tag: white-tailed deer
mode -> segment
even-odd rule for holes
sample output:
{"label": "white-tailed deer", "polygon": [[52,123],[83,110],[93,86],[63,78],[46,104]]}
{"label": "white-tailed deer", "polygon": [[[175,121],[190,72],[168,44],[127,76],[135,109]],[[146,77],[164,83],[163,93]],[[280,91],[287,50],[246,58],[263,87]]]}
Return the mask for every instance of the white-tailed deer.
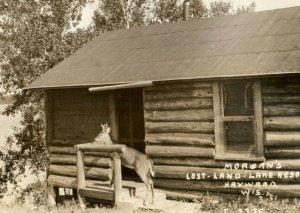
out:
{"label": "white-tailed deer", "polygon": [[[128,168],[134,169],[140,178],[145,184],[147,189],[147,193],[146,197],[144,201],[144,205],[149,205],[147,204],[153,203],[154,199],[153,182],[151,176],[154,177],[153,163],[151,159],[146,155],[132,148],[128,147],[127,147],[126,151],[120,155],[121,160],[121,164]],[[110,134],[111,128],[106,124],[101,124],[102,130],[98,136],[94,139],[93,144],[113,144],[113,142],[111,138],[109,132]],[[151,202],[149,199],[149,195],[151,192]],[[112,185],[112,181],[110,185],[111,187]],[[111,182],[113,179],[112,177]]]}

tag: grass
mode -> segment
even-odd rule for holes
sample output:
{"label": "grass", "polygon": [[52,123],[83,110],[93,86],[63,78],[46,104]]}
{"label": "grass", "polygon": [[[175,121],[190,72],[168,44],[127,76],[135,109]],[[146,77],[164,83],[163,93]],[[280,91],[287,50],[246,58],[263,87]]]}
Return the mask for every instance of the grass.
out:
{"label": "grass", "polygon": [[[199,201],[195,200],[194,202],[189,203],[192,208],[187,209],[182,207],[182,210],[180,205],[176,205],[176,208],[164,209],[166,210],[161,212],[167,212],[202,213],[207,212],[216,213],[284,213],[296,213],[300,212],[300,202],[296,199],[280,199],[272,198],[274,199],[258,197],[253,199],[244,199],[228,200],[221,197],[216,198],[216,197],[205,196]],[[27,203],[20,203],[20,202],[10,205],[0,204],[0,212],[15,213],[35,213],[39,212],[60,213],[81,213],[83,212],[75,202],[73,201],[65,201],[64,203],[52,209],[49,209],[45,206],[36,207]],[[84,212],[89,213],[120,213],[124,211],[120,210],[117,210],[107,205],[102,205],[98,206],[94,205],[96,206],[91,206],[84,211]],[[134,213],[157,213],[161,211],[142,210],[138,210]]]}

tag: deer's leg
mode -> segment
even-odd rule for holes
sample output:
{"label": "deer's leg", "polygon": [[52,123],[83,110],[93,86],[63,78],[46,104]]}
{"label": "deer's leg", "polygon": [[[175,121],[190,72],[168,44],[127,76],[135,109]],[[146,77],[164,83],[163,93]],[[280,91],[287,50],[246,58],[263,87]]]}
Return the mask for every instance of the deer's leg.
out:
{"label": "deer's leg", "polygon": [[149,179],[151,191],[151,196],[152,194],[151,199],[151,204],[155,203],[154,202],[154,186],[152,178],[151,177],[149,173]]}
{"label": "deer's leg", "polygon": [[[145,167],[145,166],[146,165],[141,163],[140,165],[135,167],[136,172],[140,178],[145,184],[147,189],[147,192],[146,197],[144,201],[144,205],[148,205],[150,203],[149,200],[149,193],[151,190],[151,183],[153,186],[153,182],[150,176],[149,167]],[[152,204],[153,202],[153,197],[151,202]],[[148,164],[149,163],[145,164],[148,165]]]}

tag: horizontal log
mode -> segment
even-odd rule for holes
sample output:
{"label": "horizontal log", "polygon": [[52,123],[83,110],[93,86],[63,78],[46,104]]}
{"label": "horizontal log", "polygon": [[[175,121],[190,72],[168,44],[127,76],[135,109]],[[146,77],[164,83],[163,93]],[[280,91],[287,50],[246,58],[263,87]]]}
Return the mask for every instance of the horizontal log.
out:
{"label": "horizontal log", "polygon": [[50,146],[49,148],[49,152],[53,154],[64,154],[75,155],[77,153],[74,147],[68,147],[70,146],[66,147],[54,146]]}
{"label": "horizontal log", "polygon": [[[69,188],[77,189],[77,181],[76,177],[72,177],[55,175],[50,175],[47,180],[47,182],[48,184],[56,187]],[[86,179],[86,186],[88,187],[103,186],[107,186],[109,185],[109,181],[103,181]]]}
{"label": "horizontal log", "polygon": [[289,84],[300,83],[300,78],[295,76],[291,77],[276,77],[264,79],[262,80],[262,84],[267,86],[270,85],[272,86],[277,85],[285,85]]}
{"label": "horizontal log", "polygon": [[[192,178],[192,173],[197,174],[202,174],[205,176],[198,176],[200,177],[199,181],[202,180],[218,181],[222,180],[229,181],[237,181],[242,182],[240,181],[251,182],[253,181],[258,182],[269,182],[274,181],[278,183],[300,183],[300,175],[299,170],[296,176],[294,171],[268,170],[269,171],[263,170],[253,170],[231,169],[210,168],[198,167],[174,166],[154,166],[155,173],[155,177],[158,178],[179,179],[186,180]],[[286,173],[290,174],[286,177],[284,177],[285,172]],[[235,178],[235,174],[239,176],[239,178]],[[222,174],[225,178],[220,178]]]}
{"label": "horizontal log", "polygon": [[214,123],[212,122],[145,122],[145,128],[147,133],[170,133],[174,132],[181,133],[213,133],[214,129]]}
{"label": "horizontal log", "polygon": [[300,115],[300,105],[298,104],[285,104],[283,105],[268,105],[263,107],[263,114],[266,116],[296,116]]}
{"label": "horizontal log", "polygon": [[270,170],[274,170],[278,164],[280,169],[284,170],[293,171],[299,171],[300,169],[300,159],[290,159],[270,160],[266,160],[266,161],[262,163],[258,163],[243,161],[243,162],[221,161],[217,161],[213,159],[203,159],[194,157],[180,158],[172,157],[174,158],[154,158],[152,159],[155,165],[159,165],[164,166],[162,165],[181,166],[206,167],[209,168],[225,168],[226,164],[230,165],[237,166],[237,168],[242,168],[242,165],[247,166],[247,168],[250,168],[250,165],[256,168],[257,169]]}
{"label": "horizontal log", "polygon": [[264,129],[271,130],[292,130],[299,129],[299,133],[300,131],[300,116],[292,116],[288,117],[268,117],[264,118]]}
{"label": "horizontal log", "polygon": [[289,104],[300,103],[300,94],[298,95],[289,94],[287,95],[264,95],[263,98],[263,102],[265,105],[278,104]]}
{"label": "horizontal log", "polygon": [[199,192],[190,190],[178,190],[163,188],[159,188],[160,191],[166,194],[167,199],[178,200],[182,200],[182,199],[190,201],[201,200],[203,197],[203,192]]}
{"label": "horizontal log", "polygon": [[199,88],[212,88],[212,83],[208,82],[194,82],[188,81],[190,82],[180,83],[172,83],[156,84],[155,86],[146,88],[144,89],[148,91],[167,90],[182,89]]}
{"label": "horizontal log", "polygon": [[275,158],[279,159],[286,158],[299,158],[300,156],[300,148],[298,147],[290,147],[286,148],[278,147],[273,147],[271,148],[266,148],[265,151],[265,157],[270,158]]}
{"label": "horizontal log", "polygon": [[113,201],[114,199],[114,193],[112,189],[108,188],[103,189],[87,188],[80,188],[79,191],[80,195],[89,198],[99,199],[102,200],[106,200]]}
{"label": "horizontal log", "polygon": [[[104,158],[89,156],[85,156],[84,161],[86,166],[92,166],[106,168],[110,168],[112,164],[112,160],[109,158]],[[77,163],[77,157],[74,155],[50,155],[50,163],[53,164],[57,164],[72,165],[76,165]]]}
{"label": "horizontal log", "polygon": [[150,144],[154,144],[171,145],[173,144],[178,145],[189,145],[208,146],[214,146],[214,135],[212,134],[203,134],[197,133],[199,134],[191,133],[158,133],[156,134],[146,134],[145,141]]}
{"label": "horizontal log", "polygon": [[214,156],[214,148],[194,147],[173,146],[156,146],[152,145],[154,146],[146,146],[146,150],[145,151],[149,156],[156,157],[192,157],[209,158],[209,157],[213,158]]}
{"label": "horizontal log", "polygon": [[[158,189],[162,192],[166,194],[167,198],[167,199],[180,200],[185,200],[189,201],[202,200],[203,198],[203,196],[207,195],[207,193],[202,191],[187,190],[171,189],[159,187]],[[241,202],[245,201],[246,197],[241,197],[241,195],[239,194],[232,194],[216,192],[210,192],[209,195],[209,197],[205,197],[208,199],[213,201],[215,200],[219,200],[221,195],[223,202],[241,199]]]}
{"label": "horizontal log", "polygon": [[144,115],[146,121],[210,121],[214,120],[213,109],[201,109],[199,110],[185,110],[165,111],[151,111],[153,112],[146,111]]}
{"label": "horizontal log", "polygon": [[[112,170],[110,169],[99,168],[91,167],[87,167],[86,169],[85,167],[85,172],[86,178],[96,179],[105,180],[110,180],[112,176]],[[61,175],[75,177],[77,176],[77,168],[76,166],[62,165],[55,165],[51,164],[49,169],[49,173],[55,175]]]}
{"label": "horizontal log", "polygon": [[262,91],[263,94],[300,94],[300,84],[298,83],[289,83],[287,84],[278,84],[277,86],[275,85],[269,85],[263,86]]}
{"label": "horizontal log", "polygon": [[[300,131],[296,132],[273,132],[267,131],[266,133],[265,146],[281,146],[281,148],[284,147],[282,148],[289,146],[300,146]],[[300,156],[299,157],[300,159]]]}
{"label": "horizontal log", "polygon": [[179,98],[175,99],[167,99],[156,101],[158,100],[150,101],[146,101],[144,104],[144,108],[147,110],[172,110],[191,109],[210,108],[212,108],[212,98]]}
{"label": "horizontal log", "polygon": [[[154,181],[154,186],[157,187],[161,187],[169,189],[189,190],[202,191],[224,191],[221,189],[224,189],[224,183],[220,181],[193,181],[185,180],[171,179],[167,179],[155,178]],[[234,191],[237,192],[237,190]]]}
{"label": "horizontal log", "polygon": [[[57,146],[50,146],[49,148],[49,152],[52,154],[70,155],[76,155],[76,149],[73,147],[68,147],[70,146],[65,147]],[[86,151],[85,156],[91,156],[106,157],[110,157],[110,154],[105,152],[87,152]]]}
{"label": "horizontal log", "polygon": [[79,144],[88,143],[92,141],[84,140],[71,140],[57,139],[53,139],[55,140],[51,140],[49,144],[53,146],[73,146]]}
{"label": "horizontal log", "polygon": [[145,91],[145,101],[152,100],[170,99],[185,98],[197,97],[199,98],[208,97],[212,97],[212,89],[210,88],[202,88],[198,89],[184,89],[186,90],[181,89],[177,89],[162,91]]}
{"label": "horizontal log", "polygon": [[[220,181],[215,182],[209,181],[190,181],[186,180],[166,179],[154,179],[154,184],[156,187],[160,187],[170,189],[188,190],[201,191],[207,192],[208,191],[215,192],[228,193],[232,193],[241,194],[241,190],[245,189],[249,189],[249,188],[244,187],[238,188],[240,187],[232,188],[234,187],[229,188],[225,188],[224,186],[224,182],[218,182]],[[256,187],[250,187],[250,189],[256,188],[257,189],[258,189],[266,195],[267,192],[280,197],[300,197],[300,184],[284,185],[286,184],[277,184],[276,187],[269,186],[265,187],[266,186]]]}

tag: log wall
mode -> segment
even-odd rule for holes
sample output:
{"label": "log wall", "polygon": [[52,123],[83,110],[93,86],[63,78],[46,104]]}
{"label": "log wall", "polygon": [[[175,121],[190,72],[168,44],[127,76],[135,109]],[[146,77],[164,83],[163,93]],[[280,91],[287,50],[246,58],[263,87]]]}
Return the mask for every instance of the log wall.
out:
{"label": "log wall", "polygon": [[[61,90],[52,90],[47,92],[47,127],[47,142],[49,158],[48,173],[48,183],[54,186],[76,188],[76,181],[74,186],[74,180],[76,180],[77,173],[76,165],[77,161],[76,151],[74,147],[75,144],[88,143],[100,133],[101,129],[100,123],[106,123],[110,124],[109,110],[108,93],[89,93],[87,89],[63,89]],[[112,176],[112,163],[110,158],[107,153],[85,153],[85,174],[88,181],[96,181],[101,182],[110,180]]]}
{"label": "log wall", "polygon": [[[221,174],[226,163],[234,164],[238,162],[215,160],[214,124],[213,105],[212,82],[194,82],[184,83],[167,83],[144,89],[144,110],[146,153],[152,158],[155,165],[155,186],[169,191],[182,190],[191,194],[206,191],[230,193],[240,193],[240,188],[229,187],[224,189],[224,182],[233,182],[230,176],[220,179],[207,178],[202,180],[187,180],[186,174],[197,173],[205,173],[211,176]],[[62,90],[52,91],[47,95],[51,98],[47,103],[47,140],[50,157],[49,176],[48,180],[53,184],[59,186],[74,186],[74,179],[76,175],[76,154],[73,145],[90,142],[100,131],[100,123],[110,123],[110,117],[108,95],[104,93],[91,94],[81,89]],[[265,164],[270,167],[259,168],[259,163],[247,162],[240,162],[249,166],[254,164],[258,167],[253,170],[239,168],[232,171],[232,175],[239,174],[245,175],[240,179],[247,184],[254,181],[248,177],[250,173],[254,171],[260,172],[264,170],[276,172],[275,167],[280,160],[282,175],[295,171],[300,171],[300,78],[261,79],[263,110],[264,148]],[[87,153],[85,158],[86,174],[89,180],[98,180],[105,181],[111,178],[111,161],[107,153]],[[255,181],[263,181],[269,183],[273,180],[277,183],[277,188],[260,187],[261,191],[266,191],[281,196],[289,196],[300,197],[300,183],[299,176],[288,176],[282,179],[277,172],[273,178],[266,177],[256,178]]]}
{"label": "log wall", "polygon": [[288,159],[292,162],[300,159],[300,77],[295,77],[293,78],[282,78],[266,80],[262,82],[263,111],[265,140],[265,156],[269,159]]}
{"label": "log wall", "polygon": [[[145,89],[144,94],[146,145],[146,153],[152,158],[155,165],[155,186],[169,191],[184,190],[193,194],[200,191],[205,192],[239,193],[244,188],[224,187],[225,182],[234,183],[230,176],[220,179],[213,179],[214,175],[218,176],[224,172],[224,166],[228,163],[234,165],[238,162],[215,160],[213,100],[212,89],[212,83],[202,82],[190,82],[186,83],[170,83]],[[246,183],[257,182],[276,182],[276,188],[263,186],[257,188],[263,193],[270,193],[281,196],[300,197],[300,176],[289,176],[283,179],[283,174],[295,174],[292,172],[299,172],[300,166],[300,79],[281,79],[276,80],[270,79],[262,80],[263,117],[264,135],[264,150],[266,159],[264,168],[259,167],[260,163],[256,162],[239,161],[241,167],[232,171],[232,175],[239,174],[243,176],[238,181]],[[261,173],[265,171],[274,172],[274,177],[248,178],[255,172]],[[205,173],[207,178],[192,181],[187,179],[187,174],[193,174]],[[249,166],[245,169],[241,168],[242,163]],[[281,169],[275,168],[280,160]],[[250,169],[250,165],[255,165],[256,169]]]}

